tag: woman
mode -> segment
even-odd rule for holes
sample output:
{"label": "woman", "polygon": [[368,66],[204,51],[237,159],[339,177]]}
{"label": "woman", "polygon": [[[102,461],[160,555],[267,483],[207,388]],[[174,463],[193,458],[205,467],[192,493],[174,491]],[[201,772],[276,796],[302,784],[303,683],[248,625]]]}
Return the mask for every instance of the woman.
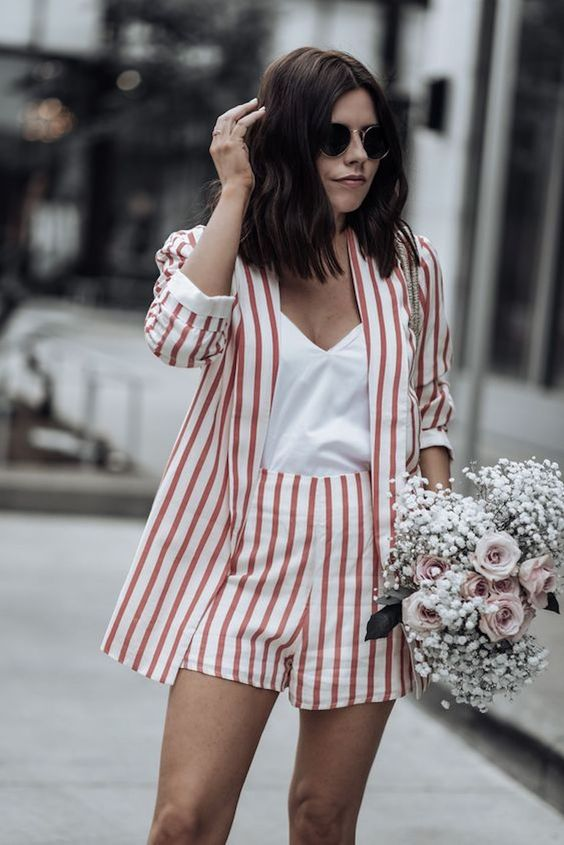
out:
{"label": "woman", "polygon": [[220,182],[207,225],[172,233],[156,257],[160,272],[146,321],[146,336],[151,350],[168,365],[203,368],[199,386],[168,461],[136,555],[102,642],[104,652],[150,678],[171,685],[163,739],[159,787],[149,842],[225,842],[245,777],[278,692],[288,687],[290,702],[300,710],[300,734],[289,798],[290,842],[352,843],[366,781],[395,699],[417,689],[409,649],[400,625],[386,639],[365,641],[366,623],[375,610],[393,517],[394,491],[406,472],[422,472],[432,486],[449,483],[452,452],[446,429],[454,407],[446,378],[452,357],[439,262],[432,244],[422,235],[410,241],[418,265],[422,328],[418,339],[412,329],[406,276],[396,260],[395,237],[407,228],[399,216],[408,194],[399,141],[386,99],[370,71],[348,54],[300,47],[268,66],[256,98],[218,117],[210,149]]}

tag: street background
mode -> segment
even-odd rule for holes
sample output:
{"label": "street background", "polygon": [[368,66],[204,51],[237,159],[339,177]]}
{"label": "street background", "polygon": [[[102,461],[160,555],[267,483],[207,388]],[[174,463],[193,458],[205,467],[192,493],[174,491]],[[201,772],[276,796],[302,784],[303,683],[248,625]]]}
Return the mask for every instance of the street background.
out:
{"label": "street background", "polygon": [[[454,346],[451,386],[457,412],[449,431],[455,450],[455,488],[464,489],[461,469],[472,459],[488,464],[500,457],[564,460],[564,9],[558,0],[307,0],[214,0],[204,6],[191,0],[20,0],[0,21],[0,568],[1,667],[4,680],[0,709],[0,806],[8,845],[144,842],[153,808],[166,690],[107,659],[98,646],[135,549],[159,479],[197,383],[199,371],[163,366],[144,343],[143,322],[157,272],[153,255],[171,231],[198,223],[214,168],[207,150],[216,114],[255,95],[260,72],[273,57],[305,43],[348,50],[371,67],[387,92],[404,142],[410,193],[404,215],[415,231],[429,237],[440,255]],[[549,613],[537,617],[534,630],[551,651],[549,669],[515,701],[498,701],[484,717],[460,706],[445,712],[438,687],[421,701],[398,701],[374,768],[359,825],[359,842],[453,842],[564,842],[564,642],[561,618]],[[286,842],[285,796],[290,777],[297,716],[281,694],[244,787],[230,843]]]}

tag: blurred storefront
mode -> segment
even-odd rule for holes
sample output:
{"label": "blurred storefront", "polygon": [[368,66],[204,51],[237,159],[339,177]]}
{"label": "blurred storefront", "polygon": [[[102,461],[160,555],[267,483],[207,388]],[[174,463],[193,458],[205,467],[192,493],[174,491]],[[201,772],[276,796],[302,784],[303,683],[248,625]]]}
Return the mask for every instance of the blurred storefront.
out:
{"label": "blurred storefront", "polygon": [[410,191],[406,213],[415,230],[429,237],[440,252],[454,340],[453,384],[458,410],[452,431],[459,469],[471,458],[487,461],[499,455],[551,457],[564,464],[564,283],[562,271],[564,156],[564,6],[557,0],[383,0],[219,0],[205,10],[193,0],[148,5],[129,0],[80,0],[69,15],[65,0],[24,0],[4,14],[0,30],[0,173],[4,191],[0,207],[0,319],[26,295],[56,294],[77,302],[143,309],[150,299],[155,272],[154,252],[169,231],[196,223],[205,198],[201,186],[215,175],[208,152],[210,128],[219,112],[254,95],[261,70],[272,57],[305,43],[351,51],[374,70],[391,100],[405,145]]}
{"label": "blurred storefront", "polygon": [[156,250],[171,230],[196,223],[206,199],[202,186],[216,175],[208,151],[211,129],[218,113],[254,95],[270,27],[272,0],[217,0],[205,9],[195,0],[147,3],[130,0],[25,0],[3,11],[0,27],[0,176],[3,188],[0,198],[0,465],[46,463],[54,469],[65,463],[129,470],[137,465],[152,472],[165,461],[168,442],[189,399],[192,383],[189,378],[159,448],[149,442],[154,420],[141,406],[150,377],[145,356],[137,367],[138,342],[144,352],[142,318],[153,291]]}
{"label": "blurred storefront", "polygon": [[410,162],[411,197],[407,213],[416,228],[434,241],[442,257],[447,300],[453,327],[454,353],[453,381],[458,399],[457,418],[453,430],[460,468],[471,459],[487,462],[503,454],[516,459],[549,457],[564,466],[564,274],[563,269],[564,186],[564,6],[557,0],[435,0],[424,8],[405,10],[403,80],[411,93],[410,132],[412,151]]}
{"label": "blurred storefront", "polygon": [[269,3],[244,0],[236,3],[218,2],[203,15],[195,2],[140,4],[132,0],[82,0],[71,7],[63,0],[24,0],[3,17],[0,33],[0,172],[5,188],[0,210],[1,289],[3,301],[28,291],[34,294],[63,294],[78,301],[142,307],[147,301],[153,280],[155,246],[171,228],[187,225],[203,204],[202,183],[215,175],[208,153],[209,128],[218,112],[251,96],[260,70]]}
{"label": "blurred storefront", "polygon": [[385,88],[406,145],[406,159],[410,188],[406,214],[416,231],[428,236],[436,245],[442,260],[447,304],[453,329],[454,365],[452,380],[457,396],[457,418],[452,427],[459,469],[471,459],[490,461],[500,455],[549,457],[564,463],[564,276],[562,271],[564,158],[564,7],[559,0],[404,0],[360,0],[345,2],[283,0],[273,41],[272,56],[306,43],[348,50],[370,66]]}

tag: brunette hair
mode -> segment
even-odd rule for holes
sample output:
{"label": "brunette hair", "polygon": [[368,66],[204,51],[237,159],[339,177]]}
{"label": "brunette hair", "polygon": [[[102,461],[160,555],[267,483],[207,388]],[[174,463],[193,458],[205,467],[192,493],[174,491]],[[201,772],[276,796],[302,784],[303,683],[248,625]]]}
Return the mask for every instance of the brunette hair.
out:
{"label": "brunette hair", "polygon": [[[398,258],[395,243],[396,236],[402,237],[418,266],[418,252],[410,226],[400,217],[409,191],[403,165],[401,144],[392,113],[382,89],[372,73],[350,54],[336,50],[323,50],[312,47],[300,47],[276,59],[264,71],[258,91],[258,105],[266,108],[266,116],[249,127],[245,137],[256,182],[244,216],[239,255],[245,262],[281,274],[284,268],[301,278],[315,277],[324,282],[329,273],[342,273],[333,246],[333,238],[336,232],[333,212],[316,168],[322,134],[330,120],[334,103],[343,93],[363,87],[370,95],[389,147],[389,153],[382,159],[369,191],[360,207],[346,216],[347,223],[356,234],[362,254],[375,258],[381,275],[389,277]],[[221,183],[216,179],[210,184],[211,194],[207,209],[207,221],[221,195]]]}

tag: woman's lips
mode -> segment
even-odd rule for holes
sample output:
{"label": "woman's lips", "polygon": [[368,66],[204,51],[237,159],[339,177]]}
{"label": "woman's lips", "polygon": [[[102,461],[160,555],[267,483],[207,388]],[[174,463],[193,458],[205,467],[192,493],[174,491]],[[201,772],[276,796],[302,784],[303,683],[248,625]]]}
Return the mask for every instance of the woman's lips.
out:
{"label": "woman's lips", "polygon": [[336,180],[339,184],[352,188],[356,188],[360,187],[364,185],[366,180],[360,179],[345,178]]}

